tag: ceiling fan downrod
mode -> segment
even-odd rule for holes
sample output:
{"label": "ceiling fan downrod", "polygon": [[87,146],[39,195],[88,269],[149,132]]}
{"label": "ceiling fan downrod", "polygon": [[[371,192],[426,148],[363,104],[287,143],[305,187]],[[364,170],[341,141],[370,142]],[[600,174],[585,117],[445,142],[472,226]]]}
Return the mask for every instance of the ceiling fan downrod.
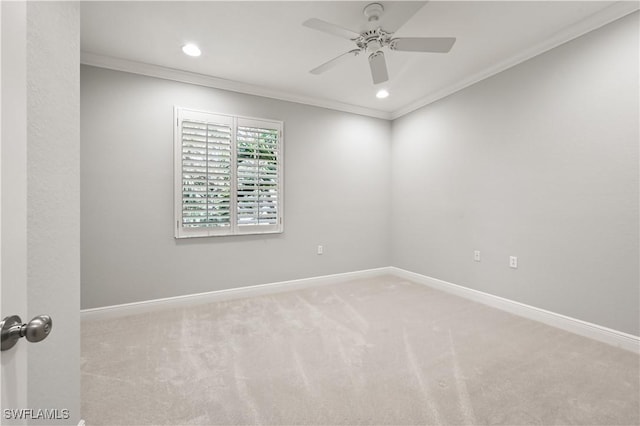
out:
{"label": "ceiling fan downrod", "polygon": [[363,8],[363,13],[370,23],[371,22],[378,21],[384,10],[384,7],[379,3],[372,3]]}

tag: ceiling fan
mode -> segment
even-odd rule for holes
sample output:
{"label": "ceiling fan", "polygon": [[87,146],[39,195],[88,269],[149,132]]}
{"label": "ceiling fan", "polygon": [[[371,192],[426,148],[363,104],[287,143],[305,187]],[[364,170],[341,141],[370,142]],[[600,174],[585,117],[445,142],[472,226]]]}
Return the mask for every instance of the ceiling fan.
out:
{"label": "ceiling fan", "polygon": [[310,73],[319,75],[343,62],[350,57],[367,53],[373,82],[375,84],[383,83],[388,80],[388,73],[383,49],[388,48],[395,51],[441,53],[448,53],[456,41],[456,37],[410,37],[392,38],[394,32],[386,31],[378,25],[384,11],[383,5],[379,3],[371,3],[362,10],[368,21],[368,30],[359,33],[316,18],[309,19],[303,23],[304,26],[327,33],[351,40],[357,47],[311,70]]}

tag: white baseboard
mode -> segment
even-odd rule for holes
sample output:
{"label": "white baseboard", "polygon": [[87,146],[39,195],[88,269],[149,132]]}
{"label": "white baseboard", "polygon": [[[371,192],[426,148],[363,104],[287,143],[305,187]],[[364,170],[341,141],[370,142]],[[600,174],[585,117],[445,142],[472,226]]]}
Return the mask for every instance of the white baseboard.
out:
{"label": "white baseboard", "polygon": [[522,317],[541,322],[554,327],[640,354],[640,337],[514,301],[395,267],[379,268],[265,284],[180,296],[81,310],[81,320],[86,321],[121,318],[121,317],[180,307],[291,291],[323,285],[334,284],[354,279],[391,275],[417,283],[502,310]]}
{"label": "white baseboard", "polygon": [[372,269],[286,281],[214,291],[145,301],[122,304],[96,308],[84,309],[80,312],[81,321],[113,319],[161,310],[200,304],[279,293],[323,285],[333,284],[355,279],[373,277],[392,273],[389,267]]}
{"label": "white baseboard", "polygon": [[640,337],[629,334],[591,323],[535,307],[490,294],[426,276],[395,267],[390,267],[390,274],[439,290],[502,310],[510,313],[546,324],[566,331],[637,353],[640,353]]}

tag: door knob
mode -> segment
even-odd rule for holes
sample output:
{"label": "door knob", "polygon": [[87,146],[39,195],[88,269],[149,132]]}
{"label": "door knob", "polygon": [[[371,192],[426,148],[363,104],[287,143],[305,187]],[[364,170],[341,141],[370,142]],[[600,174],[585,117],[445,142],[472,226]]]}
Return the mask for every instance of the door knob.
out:
{"label": "door knob", "polygon": [[41,315],[33,318],[29,323],[23,324],[20,316],[12,316],[6,317],[0,322],[1,340],[0,350],[4,351],[13,347],[20,338],[24,337],[31,342],[38,342],[46,338],[52,330],[52,320],[50,316],[45,315]]}

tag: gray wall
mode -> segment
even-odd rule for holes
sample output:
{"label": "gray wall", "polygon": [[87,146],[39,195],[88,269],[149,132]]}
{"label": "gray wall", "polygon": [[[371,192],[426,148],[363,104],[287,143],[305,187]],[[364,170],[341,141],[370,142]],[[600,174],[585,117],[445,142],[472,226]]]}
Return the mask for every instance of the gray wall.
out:
{"label": "gray wall", "polygon": [[[392,135],[392,264],[398,267],[633,334],[639,335],[639,195],[638,12],[550,51],[393,122]],[[519,269],[508,268],[508,256],[518,255]],[[481,250],[482,262],[473,262],[473,250]]]}
{"label": "gray wall", "polygon": [[[314,107],[114,71],[84,66],[81,70],[81,121],[82,155],[81,178],[82,308],[88,308],[380,267],[389,266],[390,122]],[[173,214],[173,105],[209,111],[284,120],[285,182],[285,232],[279,235],[221,237],[175,240]],[[324,255],[315,254],[318,243],[325,247]]]}

